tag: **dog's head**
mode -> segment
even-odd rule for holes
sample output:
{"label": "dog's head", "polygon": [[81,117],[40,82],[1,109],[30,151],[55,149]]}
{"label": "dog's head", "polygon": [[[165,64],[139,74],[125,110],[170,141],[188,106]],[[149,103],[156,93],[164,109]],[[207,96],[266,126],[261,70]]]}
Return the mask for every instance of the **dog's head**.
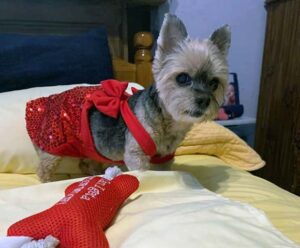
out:
{"label": "dog's head", "polygon": [[230,30],[229,26],[224,26],[218,29],[212,34],[210,38],[203,40],[193,39],[189,38],[185,26],[180,19],[173,15],[167,14],[164,20],[157,43],[157,48],[153,64],[153,73],[160,99],[168,113],[172,116],[175,121],[186,122],[196,122],[213,119],[216,115],[220,106],[223,102],[228,78],[228,68],[226,59],[230,43]]}

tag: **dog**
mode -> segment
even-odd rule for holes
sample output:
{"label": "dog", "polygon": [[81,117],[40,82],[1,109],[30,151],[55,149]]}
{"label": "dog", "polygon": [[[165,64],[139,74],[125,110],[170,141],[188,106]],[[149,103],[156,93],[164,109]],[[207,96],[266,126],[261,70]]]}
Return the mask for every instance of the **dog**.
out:
{"label": "dog", "polygon": [[[228,82],[228,73],[227,56],[230,45],[231,37],[230,27],[226,25],[218,29],[207,39],[202,40],[190,38],[182,21],[174,15],[166,14],[158,38],[152,69],[155,82],[149,87],[130,96],[127,101],[130,108],[156,147],[156,152],[161,156],[172,155],[188,131],[192,128],[193,124],[211,120],[215,118],[224,100],[224,96]],[[126,125],[122,117],[115,119],[100,112],[94,107],[88,111],[88,118],[91,136],[96,150],[108,159],[115,161],[124,161],[128,170],[148,170],[151,164],[149,155],[142,149],[140,144]],[[35,144],[40,160],[37,173],[43,183],[51,181],[51,177],[62,157],[48,153]],[[86,174],[94,174],[101,173],[101,166],[93,160],[85,158],[80,161],[80,167]]]}

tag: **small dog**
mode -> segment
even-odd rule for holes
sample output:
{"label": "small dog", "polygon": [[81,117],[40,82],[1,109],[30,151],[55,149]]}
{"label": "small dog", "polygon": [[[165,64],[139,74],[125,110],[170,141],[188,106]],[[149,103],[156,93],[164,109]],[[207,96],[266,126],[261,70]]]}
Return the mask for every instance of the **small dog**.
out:
{"label": "small dog", "polygon": [[[207,40],[189,39],[185,26],[180,19],[173,15],[166,14],[159,36],[153,64],[153,72],[155,83],[150,87],[131,96],[128,101],[129,105],[140,122],[150,135],[156,145],[158,154],[162,156],[172,154],[191,128],[193,124],[214,119],[223,101],[228,79],[227,55],[231,37],[230,29],[227,25],[218,29]],[[89,119],[91,134],[97,151],[112,160],[123,160],[129,170],[146,170],[150,168],[150,158],[146,155],[121,118],[113,119],[101,114],[96,108],[92,108],[89,113]],[[51,181],[51,176],[60,161],[61,157],[49,154],[38,148],[40,162],[37,172],[42,182]],[[97,165],[90,166],[88,159],[83,159],[80,164],[81,169],[88,174],[100,173],[101,166]]]}

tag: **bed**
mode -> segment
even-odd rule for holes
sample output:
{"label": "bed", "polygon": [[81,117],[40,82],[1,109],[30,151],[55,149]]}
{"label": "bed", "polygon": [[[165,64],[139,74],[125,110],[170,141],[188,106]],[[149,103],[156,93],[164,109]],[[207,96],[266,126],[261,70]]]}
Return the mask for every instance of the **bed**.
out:
{"label": "bed", "polygon": [[[113,222],[105,232],[111,247],[197,247],[297,247],[300,243],[300,198],[263,179],[253,176],[250,172],[265,166],[263,159],[243,141],[229,130],[212,121],[194,126],[176,152],[175,160],[170,171],[153,170],[145,172],[126,172],[137,177],[140,182],[140,187],[121,208]],[[78,85],[72,83],[72,78],[65,79],[66,74],[60,73],[60,83],[42,83],[41,77],[34,84],[31,77],[23,84],[14,84],[5,80],[4,75],[0,76],[0,117],[0,235],[4,236],[8,227],[18,220],[48,208],[63,197],[64,190],[70,183],[80,180],[84,177],[78,167],[78,160],[70,158],[64,159],[55,176],[56,182],[41,184],[35,172],[38,162],[38,158],[26,132],[24,117],[25,103],[30,99],[62,91]],[[90,29],[96,29],[102,34],[103,30],[99,30],[93,21],[91,26],[81,22],[75,25],[70,22],[50,21],[41,21],[41,16],[36,15],[34,20],[15,19],[21,14],[17,10],[12,20],[1,20],[0,24],[7,29],[4,35],[12,33],[25,36],[9,36],[10,41],[24,39],[24,44],[28,44],[28,34],[32,40],[32,31],[38,32],[40,38],[45,30],[56,30],[50,38],[56,35],[57,28],[64,33],[79,27],[75,36],[87,40],[86,46],[102,43],[110,53],[101,58],[101,62],[111,56],[107,63],[110,68],[112,77],[122,80],[147,84],[151,83],[151,61],[149,57],[152,39],[148,33],[140,33],[137,37],[136,45],[140,48],[135,65],[128,62],[126,52],[120,50],[125,46],[119,42],[125,36],[122,29],[107,26],[118,33],[107,33],[108,43],[100,36],[96,40],[94,32],[90,41]],[[104,5],[98,1],[92,1],[85,7],[93,9],[102,6],[111,11],[121,11],[124,6],[118,7],[108,7],[108,1]],[[97,64],[97,56],[84,54],[80,57],[84,62],[91,56],[98,67],[108,68]],[[72,1],[71,7],[75,10],[79,6],[85,6],[85,1]],[[24,77],[24,68],[16,75],[12,75],[16,79]],[[74,44],[71,51],[77,51],[76,40],[67,40]],[[7,9],[19,1],[7,1]],[[35,1],[27,1],[37,8],[42,8],[46,6],[37,6]],[[82,78],[79,83],[90,83],[90,79]],[[45,74],[45,68],[41,67],[38,74]],[[0,59],[0,63],[7,65],[7,61]],[[71,50],[63,51],[68,57]],[[66,34],[74,38],[73,32]],[[66,12],[59,13],[55,15],[61,16]],[[56,7],[47,2],[48,6]],[[23,13],[23,18],[28,16]],[[121,18],[120,23],[125,20]]]}

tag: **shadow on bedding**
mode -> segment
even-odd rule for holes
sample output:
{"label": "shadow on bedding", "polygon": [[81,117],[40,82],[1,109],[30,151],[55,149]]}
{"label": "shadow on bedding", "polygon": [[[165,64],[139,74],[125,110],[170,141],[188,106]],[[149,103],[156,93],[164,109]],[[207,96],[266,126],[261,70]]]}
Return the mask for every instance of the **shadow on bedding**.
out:
{"label": "shadow on bedding", "polygon": [[198,181],[201,185],[211,191],[221,193],[224,189],[224,182],[226,182],[229,178],[231,176],[230,171],[232,171],[232,168],[224,166],[225,165],[208,165],[210,166],[199,165],[197,166],[189,164],[183,164],[175,163],[171,166],[172,170],[173,170],[186,172],[192,174]]}

